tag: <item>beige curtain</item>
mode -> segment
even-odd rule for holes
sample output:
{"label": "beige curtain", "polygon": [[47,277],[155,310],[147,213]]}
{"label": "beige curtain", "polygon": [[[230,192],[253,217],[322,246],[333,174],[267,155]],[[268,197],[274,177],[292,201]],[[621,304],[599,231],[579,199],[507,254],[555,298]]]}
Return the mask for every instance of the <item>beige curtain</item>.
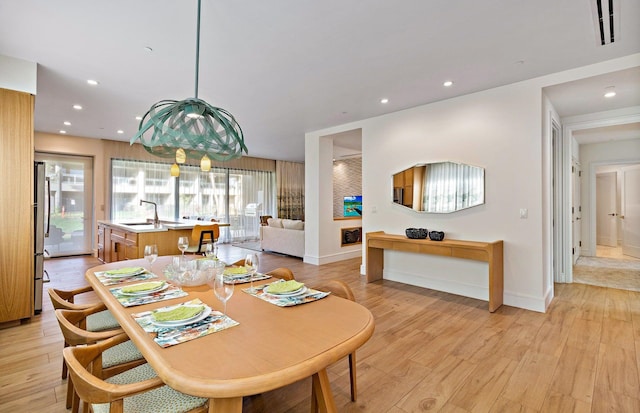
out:
{"label": "beige curtain", "polygon": [[304,163],[281,161],[276,161],[277,206],[279,218],[298,219],[304,220],[304,196],[305,190]]}

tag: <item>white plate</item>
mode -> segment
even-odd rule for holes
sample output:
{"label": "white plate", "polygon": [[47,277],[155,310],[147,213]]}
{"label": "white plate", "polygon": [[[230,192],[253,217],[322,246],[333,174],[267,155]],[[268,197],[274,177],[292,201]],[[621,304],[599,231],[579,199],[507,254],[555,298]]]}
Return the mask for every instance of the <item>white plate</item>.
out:
{"label": "white plate", "polygon": [[272,293],[268,292],[267,287],[263,290],[265,293],[273,296],[280,297],[292,297],[296,296],[301,295],[307,292],[307,286],[303,286],[297,290],[291,292],[285,293]]}
{"label": "white plate", "polygon": [[134,273],[116,274],[110,274],[106,271],[102,274],[107,278],[114,279],[118,279],[127,278],[142,274],[146,272],[147,271],[143,268],[139,271]]}
{"label": "white plate", "polygon": [[157,326],[162,327],[176,327],[190,324],[195,323],[204,319],[209,316],[212,311],[210,307],[205,305],[204,309],[201,313],[196,316],[192,317],[188,319],[177,321],[168,321],[162,322],[151,319],[151,323]]}
{"label": "white plate", "polygon": [[142,296],[151,294],[162,291],[168,288],[170,284],[166,282],[164,282],[164,284],[159,287],[155,289],[128,293],[121,290],[120,291],[121,295],[132,296]]}

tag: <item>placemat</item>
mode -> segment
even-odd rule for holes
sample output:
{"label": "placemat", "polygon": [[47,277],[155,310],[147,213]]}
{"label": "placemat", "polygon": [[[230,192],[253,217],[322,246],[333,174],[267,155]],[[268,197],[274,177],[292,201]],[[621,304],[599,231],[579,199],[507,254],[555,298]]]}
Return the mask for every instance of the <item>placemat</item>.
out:
{"label": "placemat", "polygon": [[282,307],[286,307],[304,304],[322,299],[330,294],[329,292],[324,292],[312,289],[307,287],[306,291],[302,294],[290,297],[284,297],[266,293],[264,290],[269,284],[262,284],[264,285],[254,286],[255,292],[249,292],[250,288],[243,289],[242,291],[275,305]]}
{"label": "placemat", "polygon": [[[131,314],[135,321],[148,333],[155,334],[154,341],[160,346],[164,348],[182,343],[238,325],[238,322],[218,311],[213,310],[206,318],[188,325],[172,327],[161,327],[152,323],[151,311],[147,311],[138,313]],[[168,306],[160,309],[169,310],[182,305],[204,305],[200,299],[195,299],[176,305]]]}
{"label": "placemat", "polygon": [[187,296],[189,294],[177,286],[169,283],[167,288],[161,291],[160,291],[146,295],[126,295],[121,292],[122,287],[112,288],[109,290],[120,303],[125,307],[129,307],[146,304]]}
{"label": "placemat", "polygon": [[157,275],[147,271],[130,277],[118,278],[113,278],[107,277],[106,271],[93,272],[96,277],[103,285],[108,286],[135,281],[141,281],[154,278],[157,278]]}
{"label": "placemat", "polygon": [[[235,275],[223,275],[225,284],[239,284],[250,283],[251,280],[248,274],[239,274]],[[257,273],[253,277],[253,281],[258,281],[266,279],[271,278],[269,275]]]}

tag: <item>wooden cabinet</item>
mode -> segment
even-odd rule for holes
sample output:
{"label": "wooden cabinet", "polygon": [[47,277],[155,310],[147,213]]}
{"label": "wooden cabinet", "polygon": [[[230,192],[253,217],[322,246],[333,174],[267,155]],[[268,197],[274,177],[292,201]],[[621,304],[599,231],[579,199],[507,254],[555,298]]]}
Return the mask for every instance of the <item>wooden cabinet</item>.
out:
{"label": "wooden cabinet", "polygon": [[192,228],[151,231],[142,231],[140,232],[125,230],[122,225],[107,222],[98,222],[97,239],[97,249],[98,259],[106,263],[125,260],[143,258],[145,245],[154,244],[158,246],[159,255],[176,255],[181,253],[177,247],[177,241],[180,236],[187,236],[191,239]]}
{"label": "wooden cabinet", "polygon": [[107,249],[106,246],[108,241],[110,244],[110,228],[103,224],[98,224],[97,237],[97,257],[102,263],[111,262],[107,259],[106,254]]}
{"label": "wooden cabinet", "polygon": [[0,323],[14,321],[30,317],[34,314],[34,248],[33,244],[34,228],[34,197],[33,173],[34,169],[33,118],[34,98],[31,94],[3,89],[0,89],[0,161],[0,186],[4,194],[0,200]]}
{"label": "wooden cabinet", "polygon": [[133,259],[142,258],[138,252],[138,233],[121,230],[122,229],[111,228],[110,233],[110,250],[111,257],[110,262],[116,261],[120,261],[128,259]]}

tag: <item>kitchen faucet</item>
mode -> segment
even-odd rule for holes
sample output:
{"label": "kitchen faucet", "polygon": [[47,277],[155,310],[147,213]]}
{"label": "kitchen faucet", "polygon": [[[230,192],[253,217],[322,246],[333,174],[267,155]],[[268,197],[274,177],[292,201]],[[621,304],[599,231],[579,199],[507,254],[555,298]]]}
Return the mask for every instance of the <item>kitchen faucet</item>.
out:
{"label": "kitchen faucet", "polygon": [[143,200],[141,198],[140,203],[140,207],[144,203],[152,204],[154,207],[154,218],[153,223],[155,227],[159,227],[159,220],[157,210],[157,204],[154,202]]}

